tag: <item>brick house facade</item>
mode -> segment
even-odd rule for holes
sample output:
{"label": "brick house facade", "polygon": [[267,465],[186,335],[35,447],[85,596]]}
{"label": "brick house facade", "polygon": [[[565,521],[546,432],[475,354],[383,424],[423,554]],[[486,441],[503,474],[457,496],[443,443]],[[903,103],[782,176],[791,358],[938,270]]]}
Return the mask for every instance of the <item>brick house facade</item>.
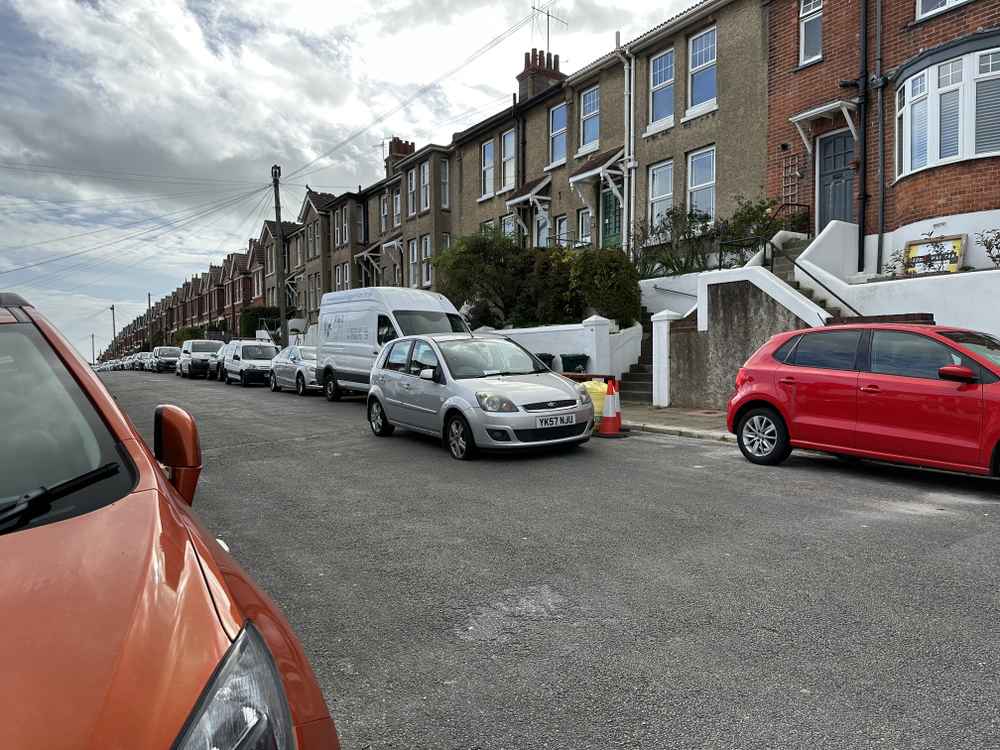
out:
{"label": "brick house facade", "polygon": [[361,268],[359,268],[358,255],[364,251],[367,234],[367,225],[364,204],[358,192],[345,192],[337,196],[328,205],[330,235],[328,239],[331,249],[331,268],[332,278],[324,280],[324,286],[319,293],[320,301],[324,292],[350,289],[361,285]]}
{"label": "brick house facade", "polygon": [[296,235],[297,245],[294,249],[295,262],[302,262],[301,277],[297,284],[298,307],[299,317],[305,318],[307,325],[318,322],[319,303],[322,293],[329,290],[332,268],[331,218],[329,209],[336,199],[336,195],[310,190],[308,186],[297,219],[302,228]]}
{"label": "brick house facade", "polygon": [[[768,193],[779,200],[808,205],[817,232],[832,218],[856,223],[864,248],[853,248],[850,269],[872,274],[884,268],[893,252],[926,234],[966,236],[968,263],[984,266],[985,256],[975,242],[975,231],[1000,226],[1000,200],[995,187],[1000,170],[1000,6],[992,0],[909,0],[891,3],[848,0],[831,11],[818,0],[772,0],[768,5]],[[867,86],[863,92],[857,87],[867,46]],[[866,35],[861,32],[861,15],[867,11]]]}

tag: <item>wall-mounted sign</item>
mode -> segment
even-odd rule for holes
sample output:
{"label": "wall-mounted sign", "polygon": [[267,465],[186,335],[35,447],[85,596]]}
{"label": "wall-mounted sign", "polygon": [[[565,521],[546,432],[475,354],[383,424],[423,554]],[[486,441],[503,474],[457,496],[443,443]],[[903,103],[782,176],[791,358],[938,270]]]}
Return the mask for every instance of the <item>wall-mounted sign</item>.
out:
{"label": "wall-mounted sign", "polygon": [[934,237],[911,241],[906,244],[904,258],[904,270],[906,274],[918,274],[942,272],[955,273],[962,267],[967,239],[967,234]]}

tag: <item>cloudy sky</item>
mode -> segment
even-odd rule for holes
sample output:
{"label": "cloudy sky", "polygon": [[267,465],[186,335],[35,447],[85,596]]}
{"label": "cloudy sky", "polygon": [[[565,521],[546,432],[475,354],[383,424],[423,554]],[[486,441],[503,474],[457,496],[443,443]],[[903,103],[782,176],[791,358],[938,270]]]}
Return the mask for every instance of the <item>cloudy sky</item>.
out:
{"label": "cloudy sky", "polygon": [[379,0],[7,0],[0,0],[0,288],[21,293],[48,315],[89,359],[92,331],[100,352],[112,336],[109,306],[115,303],[119,327],[145,309],[147,291],[154,301],[256,235],[265,216],[273,216],[273,201],[266,190],[272,163],[282,164],[285,175],[329,152],[302,177],[291,177],[281,193],[286,218],[295,219],[306,184],[334,193],[379,179],[383,142],[394,134],[413,141],[447,143],[451,135],[507,105],[526,50],[545,44],[545,22],[530,7],[547,7],[569,25],[552,21],[552,50],[561,54],[563,69],[569,73],[611,49],[617,29],[627,41],[691,3],[686,0]]}

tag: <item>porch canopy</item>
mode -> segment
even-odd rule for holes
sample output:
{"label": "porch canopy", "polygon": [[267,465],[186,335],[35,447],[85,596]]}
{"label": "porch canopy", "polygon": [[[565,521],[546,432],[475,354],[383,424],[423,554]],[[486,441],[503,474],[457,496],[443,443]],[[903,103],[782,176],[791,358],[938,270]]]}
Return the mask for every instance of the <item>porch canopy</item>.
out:
{"label": "porch canopy", "polygon": [[526,208],[533,208],[540,214],[548,215],[548,205],[550,201],[550,196],[546,194],[551,184],[551,174],[529,181],[519,188],[506,202],[507,208],[515,211],[515,217],[523,232],[530,235],[528,228],[521,216],[519,209]]}
{"label": "porch canopy", "polygon": [[812,155],[813,151],[812,142],[812,131],[813,123],[819,120],[834,120],[838,115],[842,115],[855,141],[859,138],[857,128],[853,120],[852,114],[856,109],[856,100],[835,100],[792,116],[788,119],[796,128],[808,153]]}
{"label": "porch canopy", "polygon": [[582,186],[586,184],[598,185],[604,182],[615,195],[621,205],[623,205],[623,197],[617,180],[623,178],[623,171],[618,165],[624,155],[624,147],[619,147],[596,154],[585,162],[569,176],[569,183],[571,187],[580,197],[592,212],[594,207],[581,190]]}

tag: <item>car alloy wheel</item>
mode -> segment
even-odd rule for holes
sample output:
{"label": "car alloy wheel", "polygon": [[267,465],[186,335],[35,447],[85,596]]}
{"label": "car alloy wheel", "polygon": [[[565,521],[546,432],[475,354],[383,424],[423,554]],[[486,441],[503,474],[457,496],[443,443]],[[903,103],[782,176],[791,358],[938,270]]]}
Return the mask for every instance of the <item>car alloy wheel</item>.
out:
{"label": "car alloy wheel", "polygon": [[383,407],[377,398],[373,398],[369,401],[368,410],[368,421],[373,433],[377,436],[384,437],[391,435],[394,431],[394,426],[389,423],[385,415]]}
{"label": "car alloy wheel", "polygon": [[467,460],[472,457],[475,449],[470,430],[464,417],[456,415],[449,419],[446,432],[447,446],[452,457],[458,460]]}
{"label": "car alloy wheel", "polygon": [[740,423],[737,434],[739,446],[744,456],[753,463],[765,465],[774,465],[782,462],[787,458],[791,450],[788,432],[783,420],[773,409],[763,407],[754,409],[745,415]]}
{"label": "car alloy wheel", "polygon": [[280,391],[280,387],[278,386],[275,374],[274,375],[273,370],[269,375],[269,387],[272,392],[276,392]]}
{"label": "car alloy wheel", "polygon": [[303,377],[300,373],[296,379],[296,391],[297,395],[302,396],[306,396],[306,389],[305,382]]}

